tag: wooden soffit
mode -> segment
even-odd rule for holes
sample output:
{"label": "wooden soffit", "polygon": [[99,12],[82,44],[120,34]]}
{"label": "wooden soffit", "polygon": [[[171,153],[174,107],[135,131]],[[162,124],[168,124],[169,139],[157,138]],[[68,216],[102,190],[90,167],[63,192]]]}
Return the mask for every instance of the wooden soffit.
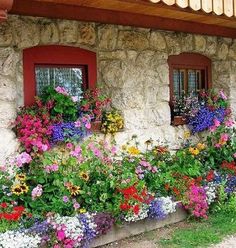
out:
{"label": "wooden soffit", "polygon": [[212,13],[218,15],[224,15],[228,17],[236,17],[236,0],[150,0],[150,2],[154,3],[158,3],[162,2],[165,4],[170,6],[175,5],[181,8],[189,8],[195,11],[202,11],[206,13]]}
{"label": "wooden soffit", "polygon": [[[92,21],[102,23],[126,25],[141,27],[178,31],[193,33],[213,35],[236,38],[236,21],[235,12],[236,0],[14,0],[13,7],[10,13],[15,14],[47,17],[52,18],[68,19],[86,21]],[[231,15],[228,9],[233,5],[233,15],[231,10]],[[222,4],[223,12],[218,9]]]}

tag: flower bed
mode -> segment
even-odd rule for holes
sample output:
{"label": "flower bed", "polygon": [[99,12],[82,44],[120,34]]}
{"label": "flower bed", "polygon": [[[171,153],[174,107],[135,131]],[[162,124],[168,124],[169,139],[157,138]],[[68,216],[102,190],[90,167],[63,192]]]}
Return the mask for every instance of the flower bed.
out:
{"label": "flower bed", "polygon": [[[212,119],[210,132],[202,143],[192,144],[187,138],[182,147],[174,155],[164,145],[156,144],[151,140],[145,141],[147,148],[143,153],[139,149],[135,137],[120,149],[114,145],[91,137],[83,140],[90,127],[90,117],[87,113],[75,118],[77,103],[60,88],[49,92],[50,98],[45,97],[37,101],[37,106],[23,109],[19,114],[16,121],[16,132],[21,143],[21,149],[18,155],[9,159],[5,166],[0,167],[0,180],[0,247],[47,247],[60,248],[87,247],[92,240],[109,232],[114,223],[131,223],[146,219],[158,222],[170,217],[177,209],[177,202],[194,218],[207,218],[208,212],[221,200],[225,202],[235,197],[236,187],[236,142],[234,122],[227,113],[222,120]],[[60,105],[60,98],[68,102],[69,109],[64,105]]]}

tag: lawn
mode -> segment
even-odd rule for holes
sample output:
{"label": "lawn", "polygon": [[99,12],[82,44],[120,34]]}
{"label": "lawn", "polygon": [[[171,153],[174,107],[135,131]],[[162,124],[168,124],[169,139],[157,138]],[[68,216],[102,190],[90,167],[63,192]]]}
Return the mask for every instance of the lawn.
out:
{"label": "lawn", "polygon": [[174,231],[169,239],[165,239],[163,238],[158,242],[162,247],[167,248],[171,247],[172,248],[188,248],[203,247],[207,247],[212,244],[220,243],[223,238],[228,235],[236,234],[236,220],[235,213],[218,212],[210,215],[208,220],[200,222],[191,223],[190,227],[183,228],[177,229]]}

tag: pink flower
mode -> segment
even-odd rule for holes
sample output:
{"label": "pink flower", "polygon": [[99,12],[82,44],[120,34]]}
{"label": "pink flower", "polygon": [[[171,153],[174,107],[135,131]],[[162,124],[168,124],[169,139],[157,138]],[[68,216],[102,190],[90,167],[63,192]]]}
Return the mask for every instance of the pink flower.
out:
{"label": "pink flower", "polygon": [[28,153],[24,152],[20,154],[16,157],[16,162],[18,167],[22,167],[23,165],[24,164],[29,163],[33,160],[32,159],[31,157]]}
{"label": "pink flower", "polygon": [[64,240],[66,236],[65,237],[65,232],[62,230],[57,231],[57,232],[56,236],[57,234],[57,239],[60,241]]}
{"label": "pink flower", "polygon": [[59,86],[55,88],[56,92],[57,92],[64,95],[68,95],[67,90],[66,92],[65,88]]}
{"label": "pink flower", "polygon": [[85,127],[88,129],[92,128],[91,127],[91,123],[90,122],[86,122]]}
{"label": "pink flower", "polygon": [[236,158],[236,153],[235,154],[234,152],[233,157]]}
{"label": "pink flower", "polygon": [[226,120],[225,123],[226,126],[229,127],[233,126],[235,122],[233,120],[229,119],[230,120]]}
{"label": "pink flower", "polygon": [[227,100],[227,96],[224,94],[223,90],[220,90],[219,92],[220,96],[223,100]]}
{"label": "pink flower", "polygon": [[73,144],[71,143],[67,143],[66,146],[67,149],[72,149],[73,148]]}
{"label": "pink flower", "polygon": [[81,128],[81,121],[79,120],[78,119],[75,123],[75,127],[79,128],[80,126]]}
{"label": "pink flower", "polygon": [[214,121],[214,126],[219,127],[220,125],[220,121],[217,119],[212,120]]}
{"label": "pink flower", "polygon": [[102,156],[102,154],[100,150],[96,148],[93,150],[94,155],[99,158],[103,157]]}
{"label": "pink flower", "polygon": [[74,209],[76,210],[80,208],[80,204],[77,202],[76,201],[73,205]]}
{"label": "pink flower", "polygon": [[222,134],[221,133],[220,142],[220,143],[224,143],[228,141],[229,139],[229,135],[226,133]]}
{"label": "pink flower", "polygon": [[152,169],[152,173],[156,173],[158,170],[156,166],[153,166]]}
{"label": "pink flower", "polygon": [[57,244],[52,247],[54,248],[61,248],[61,246]]}
{"label": "pink flower", "polygon": [[32,200],[34,200],[42,195],[43,192],[42,185],[38,184],[32,191],[31,196],[32,196]]}
{"label": "pink flower", "polygon": [[111,152],[114,156],[116,154],[117,150],[117,149],[114,145],[111,149]]}
{"label": "pink flower", "polygon": [[218,143],[216,144],[215,145],[216,148],[220,148],[221,146],[222,145]]}
{"label": "pink flower", "polygon": [[69,200],[70,199],[66,196],[63,196],[63,202],[67,203]]}
{"label": "pink flower", "polygon": [[215,132],[216,130],[216,126],[213,126],[209,127],[210,132]]}
{"label": "pink flower", "polygon": [[72,96],[71,98],[73,102],[78,102],[78,96]]}
{"label": "pink flower", "polygon": [[49,147],[47,146],[49,145],[43,144],[41,147],[42,151],[47,151]]}
{"label": "pink flower", "polygon": [[51,171],[55,171],[53,172],[58,171],[59,167],[57,164],[53,164],[52,166],[51,164]]}

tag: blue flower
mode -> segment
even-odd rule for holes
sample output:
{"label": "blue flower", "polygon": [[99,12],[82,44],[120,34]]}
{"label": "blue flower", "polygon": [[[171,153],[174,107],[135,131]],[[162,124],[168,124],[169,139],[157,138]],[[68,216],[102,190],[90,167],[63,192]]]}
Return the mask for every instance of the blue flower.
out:
{"label": "blue flower", "polygon": [[206,130],[212,126],[214,125],[214,119],[216,119],[221,123],[223,122],[226,114],[226,112],[224,108],[220,108],[213,110],[209,109],[208,107],[204,106],[205,107],[201,107],[197,114],[193,117],[190,118],[188,123],[191,129],[193,134],[199,132]]}
{"label": "blue flower", "polygon": [[163,203],[161,199],[156,199],[152,201],[150,205],[149,212],[149,217],[152,218],[160,220],[165,218],[166,216],[165,211],[164,213],[163,206],[162,208]]}
{"label": "blue flower", "polygon": [[74,122],[67,122],[65,123],[64,122],[57,124],[53,125],[53,130],[51,140],[53,144],[58,143],[56,142],[71,141],[78,141],[82,139],[87,133],[83,127],[76,127]]}

